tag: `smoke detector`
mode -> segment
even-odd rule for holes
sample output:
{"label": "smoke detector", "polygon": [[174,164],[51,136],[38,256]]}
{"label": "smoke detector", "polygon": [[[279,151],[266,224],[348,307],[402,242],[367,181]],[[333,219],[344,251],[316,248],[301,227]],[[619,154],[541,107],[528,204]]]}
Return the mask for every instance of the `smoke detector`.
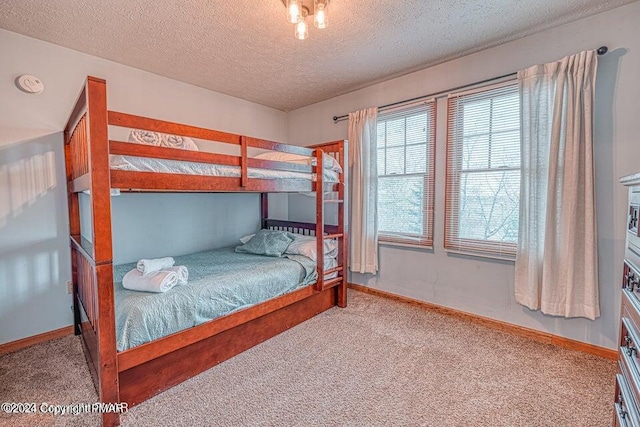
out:
{"label": "smoke detector", "polygon": [[26,93],[33,94],[41,94],[44,90],[44,85],[42,81],[38,78],[32,75],[25,74],[18,77],[15,82],[17,87],[21,90]]}

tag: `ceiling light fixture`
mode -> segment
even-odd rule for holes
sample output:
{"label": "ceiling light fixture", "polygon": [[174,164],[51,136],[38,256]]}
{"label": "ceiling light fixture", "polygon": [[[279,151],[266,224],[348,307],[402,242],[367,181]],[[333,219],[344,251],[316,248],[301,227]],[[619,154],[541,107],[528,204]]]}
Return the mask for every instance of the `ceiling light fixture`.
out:
{"label": "ceiling light fixture", "polygon": [[314,16],[314,26],[319,29],[327,28],[328,24],[328,12],[329,0],[281,0],[286,7],[287,17],[287,22],[295,24],[295,37],[300,40],[305,40],[308,36],[308,30],[309,26],[307,22],[307,18],[310,14]]}
{"label": "ceiling light fixture", "polygon": [[301,40],[305,40],[308,36],[308,26],[306,22],[306,19],[308,15],[308,9],[303,7],[301,19],[295,25],[295,35],[297,39]]}

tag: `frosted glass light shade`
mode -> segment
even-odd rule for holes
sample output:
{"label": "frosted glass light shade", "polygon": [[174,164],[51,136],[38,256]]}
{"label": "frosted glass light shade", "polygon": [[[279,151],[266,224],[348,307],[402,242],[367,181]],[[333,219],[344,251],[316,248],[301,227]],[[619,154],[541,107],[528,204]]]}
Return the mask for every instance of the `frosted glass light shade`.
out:
{"label": "frosted glass light shade", "polygon": [[305,40],[308,36],[308,26],[305,19],[303,18],[300,22],[295,25],[295,37],[300,40]]}
{"label": "frosted glass light shade", "polygon": [[329,0],[314,0],[314,26],[319,29],[327,28],[328,24],[328,6]]}
{"label": "frosted glass light shade", "polygon": [[286,3],[287,18],[287,22],[295,24],[299,23],[303,19],[302,8],[301,0],[287,0]]}

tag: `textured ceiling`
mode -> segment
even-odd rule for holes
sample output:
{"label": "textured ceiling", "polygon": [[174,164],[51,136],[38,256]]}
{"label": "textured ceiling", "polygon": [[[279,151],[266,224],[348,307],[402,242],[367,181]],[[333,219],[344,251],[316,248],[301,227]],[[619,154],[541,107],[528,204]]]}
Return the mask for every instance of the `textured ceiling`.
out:
{"label": "textured ceiling", "polygon": [[324,100],[373,83],[527,35],[531,33],[629,3],[635,0],[381,0],[373,1],[331,0],[329,28],[324,30],[311,29],[308,40],[300,41],[293,37],[293,25],[285,22],[285,8],[280,0],[184,0],[53,0],[49,1],[3,0],[0,4],[0,27],[110,60],[286,111]]}

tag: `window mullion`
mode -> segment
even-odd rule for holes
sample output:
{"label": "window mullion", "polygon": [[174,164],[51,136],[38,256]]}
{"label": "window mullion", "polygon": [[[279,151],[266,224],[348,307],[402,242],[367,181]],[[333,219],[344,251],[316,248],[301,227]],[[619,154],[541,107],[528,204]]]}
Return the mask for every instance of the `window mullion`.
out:
{"label": "window mullion", "polygon": [[492,151],[493,129],[493,104],[494,100],[492,97],[490,100],[489,116],[489,120],[488,151],[488,168],[491,169],[492,165]]}
{"label": "window mullion", "polygon": [[403,171],[406,175],[407,169],[407,119],[405,116],[403,121],[404,125],[403,133],[404,139],[403,143],[404,159],[404,167]]}

